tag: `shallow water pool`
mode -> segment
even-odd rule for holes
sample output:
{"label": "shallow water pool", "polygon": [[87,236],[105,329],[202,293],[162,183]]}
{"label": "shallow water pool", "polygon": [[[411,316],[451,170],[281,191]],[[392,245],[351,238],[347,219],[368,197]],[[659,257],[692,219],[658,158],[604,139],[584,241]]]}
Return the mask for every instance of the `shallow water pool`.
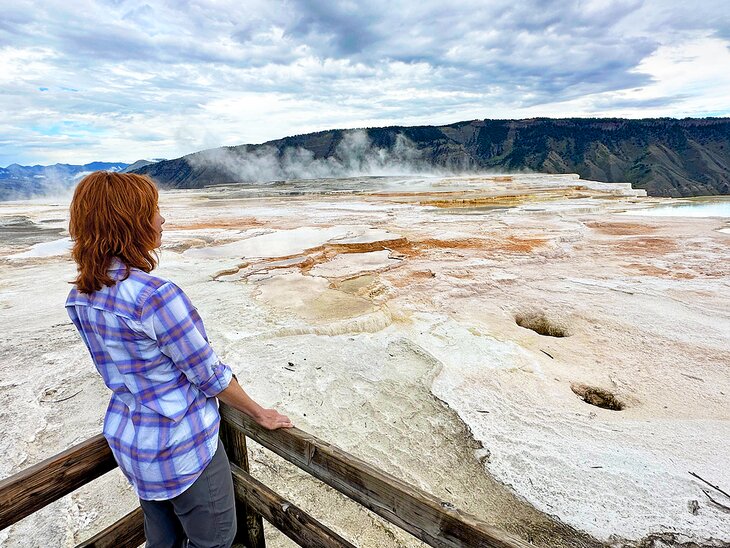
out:
{"label": "shallow water pool", "polygon": [[638,210],[627,211],[623,214],[630,215],[655,216],[708,217],[730,217],[730,199],[720,198],[714,198],[710,200],[684,201],[676,205],[662,206]]}

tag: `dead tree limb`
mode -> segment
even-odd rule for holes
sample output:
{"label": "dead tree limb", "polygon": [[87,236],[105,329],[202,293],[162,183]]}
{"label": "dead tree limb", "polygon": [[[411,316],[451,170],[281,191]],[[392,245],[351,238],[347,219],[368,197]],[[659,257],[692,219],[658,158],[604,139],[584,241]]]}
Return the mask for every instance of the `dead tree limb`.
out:
{"label": "dead tree limb", "polygon": [[705,483],[706,484],[724,495],[730,499],[730,495],[719,487],[713,484],[701,477],[697,474],[693,472],[690,471],[689,474]]}
{"label": "dead tree limb", "polygon": [[724,510],[722,511],[729,512],[730,514],[730,507],[727,506],[717,501],[712,497],[707,489],[702,489],[703,493],[706,495],[710,502]]}

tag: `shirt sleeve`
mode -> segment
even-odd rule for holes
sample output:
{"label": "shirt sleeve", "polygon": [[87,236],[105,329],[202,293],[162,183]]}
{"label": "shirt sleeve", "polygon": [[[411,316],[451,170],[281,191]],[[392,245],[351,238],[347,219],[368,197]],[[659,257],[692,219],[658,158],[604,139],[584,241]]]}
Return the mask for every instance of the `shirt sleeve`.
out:
{"label": "shirt sleeve", "polygon": [[232,372],[229,366],[221,362],[208,342],[200,316],[185,293],[173,283],[169,282],[159,288],[147,298],[142,310],[142,322],[148,334],[156,340],[160,351],[171,359],[175,365],[188,379],[194,385],[208,397],[214,397],[228,386],[232,377]]}

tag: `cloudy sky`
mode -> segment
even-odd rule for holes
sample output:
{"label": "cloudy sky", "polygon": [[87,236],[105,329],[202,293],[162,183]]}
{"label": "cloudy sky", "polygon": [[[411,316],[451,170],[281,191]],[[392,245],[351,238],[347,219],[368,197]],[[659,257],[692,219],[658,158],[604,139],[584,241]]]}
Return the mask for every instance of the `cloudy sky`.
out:
{"label": "cloudy sky", "polygon": [[583,1],[493,0],[448,2],[444,0],[381,1],[295,0],[41,1],[5,0],[0,17],[0,164],[83,163],[94,160],[131,162],[141,158],[172,158],[205,148],[259,142],[294,134],[331,128],[448,123],[479,118],[594,116],[648,117],[730,116],[730,11],[725,0],[589,0]]}

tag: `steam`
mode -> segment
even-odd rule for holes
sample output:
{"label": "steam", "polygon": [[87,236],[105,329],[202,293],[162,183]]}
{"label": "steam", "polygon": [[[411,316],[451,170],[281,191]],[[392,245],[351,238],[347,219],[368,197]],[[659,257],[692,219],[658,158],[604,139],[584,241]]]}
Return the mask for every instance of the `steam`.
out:
{"label": "steam", "polygon": [[415,144],[402,134],[397,135],[393,145],[387,148],[375,147],[364,130],[347,131],[331,156],[316,159],[313,151],[300,147],[288,147],[280,151],[274,146],[266,146],[245,152],[230,148],[213,149],[195,154],[187,159],[194,169],[211,169],[236,182],[259,182],[279,180],[335,178],[370,175],[397,175],[439,173],[452,173],[453,169],[435,166],[425,158]]}
{"label": "steam", "polygon": [[[36,199],[37,198],[50,199],[62,201],[69,201],[78,182],[84,177],[94,171],[94,164],[80,165],[70,165],[59,164],[50,166],[10,166],[6,168],[0,168],[0,201]],[[107,164],[110,171],[118,171],[127,164]]]}
{"label": "steam", "polygon": [[86,173],[79,176],[66,176],[51,172],[43,175],[36,175],[31,178],[26,178],[6,180],[0,181],[0,201],[33,199],[38,198],[45,198],[63,200],[69,200],[76,184]]}

